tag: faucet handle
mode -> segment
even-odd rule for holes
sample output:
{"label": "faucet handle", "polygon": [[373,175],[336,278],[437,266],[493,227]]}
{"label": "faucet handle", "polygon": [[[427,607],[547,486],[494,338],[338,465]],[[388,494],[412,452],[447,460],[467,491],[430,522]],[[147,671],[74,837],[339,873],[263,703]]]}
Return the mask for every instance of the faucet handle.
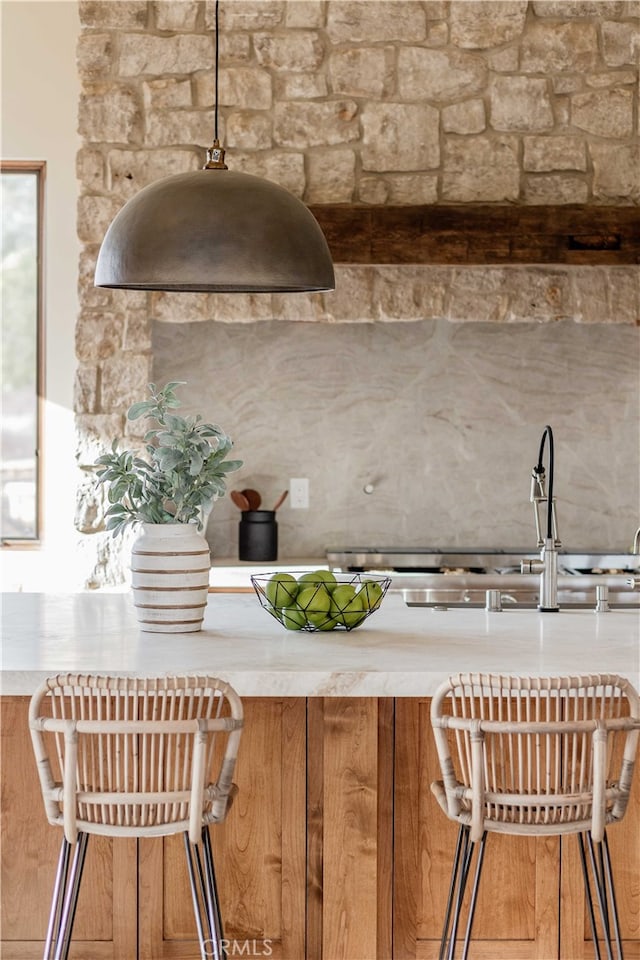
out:
{"label": "faucet handle", "polygon": [[533,491],[531,499],[533,503],[537,543],[538,548],[542,547],[544,543],[544,539],[542,535],[540,516],[540,503],[545,501],[544,497],[537,496],[533,496]]}
{"label": "faucet handle", "polygon": [[502,612],[501,593],[499,589],[488,589],[485,593],[486,600],[485,603],[485,610],[489,612]]}
{"label": "faucet handle", "polygon": [[561,547],[561,542],[559,536],[557,518],[557,514],[556,501],[555,496],[552,501],[551,507],[552,511],[552,521],[553,535],[556,547]]}
{"label": "faucet handle", "polygon": [[595,612],[610,612],[611,608],[609,602],[609,589],[607,585],[596,585],[596,601]]}

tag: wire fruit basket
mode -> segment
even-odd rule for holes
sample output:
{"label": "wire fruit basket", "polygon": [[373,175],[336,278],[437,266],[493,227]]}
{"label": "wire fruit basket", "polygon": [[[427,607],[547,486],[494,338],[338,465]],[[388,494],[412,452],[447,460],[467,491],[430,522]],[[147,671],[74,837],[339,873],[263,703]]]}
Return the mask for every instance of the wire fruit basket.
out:
{"label": "wire fruit basket", "polygon": [[251,576],[251,582],[262,607],[288,630],[316,632],[340,629],[349,631],[359,626],[380,607],[392,578],[361,573],[335,574],[329,570],[304,571],[295,575],[282,571],[269,574]]}

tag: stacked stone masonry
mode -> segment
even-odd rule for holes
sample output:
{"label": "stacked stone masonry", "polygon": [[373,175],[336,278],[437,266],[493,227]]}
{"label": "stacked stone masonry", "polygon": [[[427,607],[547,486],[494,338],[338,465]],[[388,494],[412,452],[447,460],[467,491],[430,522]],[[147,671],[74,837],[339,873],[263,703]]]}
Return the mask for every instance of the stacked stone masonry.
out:
{"label": "stacked stone masonry", "polygon": [[[460,204],[466,203],[640,205],[639,77],[640,0],[503,0],[496,2],[457,0],[363,0],[221,0],[220,11],[219,123],[230,167],[277,181],[307,203]],[[363,322],[446,318],[452,321],[549,322],[570,317],[577,322],[639,323],[640,285],[637,268],[449,267],[337,266],[337,291],[324,295],[188,295],[100,290],[92,285],[96,257],[106,229],[120,206],[146,184],[167,175],[198,169],[214,134],[214,0],[79,0],[81,28],[77,57],[81,77],[78,230],[82,243],[75,402],[79,423],[78,462],[86,468],[103,445],[125,430],[124,411],[143,392],[151,372],[150,320],[248,322],[275,318],[306,321]],[[98,511],[83,509],[79,528],[94,531]]]}

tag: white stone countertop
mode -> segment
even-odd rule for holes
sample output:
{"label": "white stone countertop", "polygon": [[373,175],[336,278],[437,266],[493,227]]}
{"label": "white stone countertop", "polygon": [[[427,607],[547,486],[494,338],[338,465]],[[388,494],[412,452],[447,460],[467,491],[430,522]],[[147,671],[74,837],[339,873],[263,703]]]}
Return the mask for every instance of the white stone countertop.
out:
{"label": "white stone countertop", "polygon": [[2,594],[2,668],[0,692],[5,695],[30,695],[45,676],[61,672],[84,672],[141,675],[206,672],[228,679],[241,696],[429,696],[450,673],[475,671],[538,675],[608,672],[626,676],[637,688],[640,681],[640,618],[637,610],[596,613],[590,610],[562,611],[553,615],[525,609],[490,614],[481,609],[451,609],[445,612],[424,608],[408,608],[398,594],[388,594],[381,607],[359,629],[315,633],[287,631],[248,594],[210,594],[203,631],[189,634],[158,634],[139,632],[130,595],[94,592],[63,595],[27,593]]}

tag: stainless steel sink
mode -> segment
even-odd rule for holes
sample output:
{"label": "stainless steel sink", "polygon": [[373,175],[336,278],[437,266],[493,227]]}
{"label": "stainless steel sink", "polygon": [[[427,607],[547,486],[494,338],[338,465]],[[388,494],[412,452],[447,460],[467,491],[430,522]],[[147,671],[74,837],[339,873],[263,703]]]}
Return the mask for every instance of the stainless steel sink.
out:
{"label": "stainless steel sink", "polygon": [[[535,575],[519,574],[487,574],[450,573],[446,574],[423,574],[415,584],[408,587],[392,581],[391,589],[400,592],[406,605],[439,608],[487,607],[487,591],[496,591],[502,608],[536,609],[539,601],[539,577]],[[607,587],[608,603],[611,609],[619,608],[626,609],[640,608],[640,593],[631,586],[627,575],[611,574],[571,574],[558,576],[558,599],[560,607],[595,609],[597,601],[597,587]]]}
{"label": "stainless steel sink", "polygon": [[[402,595],[407,605],[438,607],[487,607],[487,591],[497,591],[494,602],[503,607],[537,608],[540,598],[540,575],[520,572],[523,561],[539,558],[539,552],[514,548],[420,547],[403,548],[367,546],[327,549],[328,567],[337,571],[384,573],[392,578],[391,590]],[[595,609],[600,587],[601,607],[640,608],[640,555],[636,543],[632,553],[601,550],[561,550],[558,554],[558,601],[560,606]],[[635,588],[628,581],[635,579]],[[602,593],[609,594],[603,602]]]}

